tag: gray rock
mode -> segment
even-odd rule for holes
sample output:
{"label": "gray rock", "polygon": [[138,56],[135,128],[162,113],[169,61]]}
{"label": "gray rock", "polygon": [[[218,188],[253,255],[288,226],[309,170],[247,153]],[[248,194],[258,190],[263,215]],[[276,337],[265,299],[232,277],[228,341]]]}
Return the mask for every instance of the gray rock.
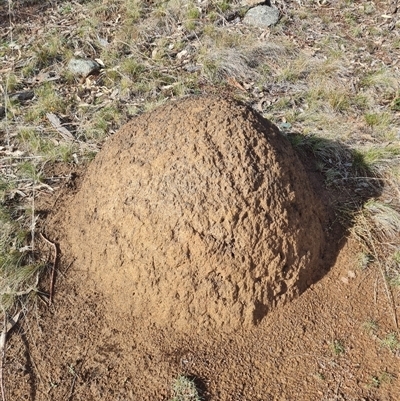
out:
{"label": "gray rock", "polygon": [[193,64],[194,63],[191,63],[186,65],[182,68],[184,69],[188,72],[190,73],[195,72],[201,70],[201,66]]}
{"label": "gray rock", "polygon": [[246,14],[243,20],[244,24],[252,25],[261,28],[265,28],[274,25],[278,22],[279,18],[279,11],[277,8],[266,6],[257,6],[250,9]]}
{"label": "gray rock", "polygon": [[93,74],[97,73],[102,67],[99,63],[93,60],[89,59],[81,59],[75,58],[70,60],[68,64],[68,68],[71,73],[82,77],[86,77]]}
{"label": "gray rock", "polygon": [[12,94],[10,94],[9,98],[14,101],[21,102],[25,102],[25,101],[33,99],[35,95],[33,91],[21,91],[23,92],[19,92]]}

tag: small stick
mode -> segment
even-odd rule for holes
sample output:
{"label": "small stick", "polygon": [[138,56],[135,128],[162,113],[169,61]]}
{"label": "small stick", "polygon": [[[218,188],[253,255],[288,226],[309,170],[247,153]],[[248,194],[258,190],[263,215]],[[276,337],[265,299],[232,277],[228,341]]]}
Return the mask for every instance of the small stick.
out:
{"label": "small stick", "polygon": [[54,291],[54,287],[55,275],[57,256],[58,256],[56,244],[52,242],[48,239],[41,233],[40,234],[41,238],[46,242],[52,247],[54,251],[52,267],[51,276],[50,288],[49,293],[49,307],[52,303]]}

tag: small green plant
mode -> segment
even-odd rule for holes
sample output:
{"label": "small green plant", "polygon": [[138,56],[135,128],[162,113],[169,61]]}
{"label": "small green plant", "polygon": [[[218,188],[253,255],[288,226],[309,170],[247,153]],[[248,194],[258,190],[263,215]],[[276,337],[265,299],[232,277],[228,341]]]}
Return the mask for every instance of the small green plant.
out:
{"label": "small green plant", "polygon": [[375,336],[379,328],[377,321],[373,319],[368,319],[362,326],[363,330],[370,335],[371,335]]}
{"label": "small green plant", "polygon": [[291,62],[285,67],[281,70],[277,78],[279,82],[295,82],[306,77],[309,73],[309,69],[310,67],[308,59],[301,57]]}
{"label": "small green plant", "polygon": [[400,265],[400,250],[398,250],[394,252],[392,257],[394,262],[399,265]]}
{"label": "small green plant", "polygon": [[126,0],[124,1],[125,7],[124,12],[127,17],[127,21],[130,25],[131,24],[137,21],[142,15],[144,10],[143,9],[144,2],[141,0]]}
{"label": "small green plant", "polygon": [[317,373],[313,374],[313,377],[317,379],[317,380],[322,382],[326,380],[326,376],[322,373],[320,372],[315,372]]}
{"label": "small green plant", "polygon": [[43,265],[34,261],[29,253],[31,243],[29,230],[24,223],[24,216],[18,216],[21,218],[16,219],[17,212],[13,213],[7,208],[0,204],[0,275],[2,279],[0,282],[0,307],[4,312],[13,307],[17,298],[28,295],[32,292],[36,292],[36,286],[38,282],[38,277]]}
{"label": "small green plant", "polygon": [[52,64],[64,54],[67,50],[65,47],[64,41],[65,41],[61,34],[57,30],[53,30],[49,35],[43,38],[43,42],[36,45],[34,63],[36,68],[40,69],[48,66]]}
{"label": "small green plant", "polygon": [[363,10],[366,15],[370,15],[374,13],[375,11],[375,7],[373,3],[371,2],[366,2],[363,6]]}
{"label": "small green plant", "polygon": [[386,126],[389,122],[390,118],[388,114],[386,113],[366,113],[364,116],[366,124],[370,127],[381,126],[379,125],[384,125]]}
{"label": "small green plant", "polygon": [[73,10],[71,4],[67,3],[68,4],[61,5],[59,9],[60,14],[65,15],[66,15],[70,14]]}
{"label": "small green plant", "polygon": [[391,105],[392,110],[395,111],[400,111],[400,97],[396,97],[393,101]]}
{"label": "small green plant", "polygon": [[363,77],[360,82],[361,87],[366,88],[372,88],[381,92],[388,93],[395,93],[398,89],[398,83],[396,78],[393,74],[391,70],[387,68],[384,68],[379,70],[370,72]]}
{"label": "small green plant", "polygon": [[216,8],[221,12],[225,12],[229,10],[230,10],[231,6],[230,1],[226,0],[220,0],[215,3]]}
{"label": "small green plant", "polygon": [[331,345],[332,351],[336,357],[344,354],[345,352],[345,348],[343,343],[341,340],[335,339],[332,343]]}
{"label": "small green plant", "polygon": [[390,351],[395,352],[399,351],[400,349],[400,341],[399,341],[397,333],[393,332],[392,332],[388,334],[384,337],[384,338],[380,340],[380,344],[384,347],[389,349]]}
{"label": "small green plant", "polygon": [[400,287],[400,251],[396,250],[392,255],[391,258],[387,258],[385,265],[385,275],[386,279],[391,286],[394,287]]}
{"label": "small green plant", "polygon": [[66,110],[67,104],[63,98],[56,90],[52,83],[46,83],[39,87],[36,91],[35,96],[36,94],[37,101],[30,109],[26,115],[26,120],[30,122],[36,122],[44,117],[46,113],[58,113],[63,114]]}
{"label": "small green plant", "polygon": [[201,401],[202,398],[200,396],[197,388],[195,383],[192,379],[188,377],[180,374],[174,382],[172,387],[173,391],[173,398],[169,401]]}
{"label": "small green plant", "polygon": [[360,252],[358,255],[358,262],[359,268],[363,270],[368,268],[368,267],[374,260],[373,256],[369,253],[365,252]]}
{"label": "small green plant", "polygon": [[145,69],[144,65],[143,65],[133,58],[126,58],[121,64],[121,71],[122,73],[127,75],[131,78],[134,79],[138,77]]}
{"label": "small green plant", "polygon": [[383,146],[377,146],[360,148],[354,151],[353,166],[359,173],[368,176],[375,175],[377,179],[381,175],[387,173],[391,174],[400,159],[400,146],[396,144]]}
{"label": "small green plant", "polygon": [[350,99],[349,94],[345,91],[339,89],[335,91],[331,91],[329,96],[327,100],[334,111],[339,112],[343,112],[349,109],[350,105]]}
{"label": "small green plant", "polygon": [[396,377],[392,374],[387,372],[382,372],[377,375],[371,377],[371,381],[369,386],[367,387],[379,388],[383,385],[392,383],[392,382],[395,378]]}
{"label": "small green plant", "polygon": [[38,183],[42,181],[43,177],[37,162],[27,160],[29,161],[20,162],[18,170],[21,177],[26,179],[35,183]]}
{"label": "small green plant", "polygon": [[355,237],[370,250],[374,250],[379,242],[390,242],[395,241],[400,230],[400,213],[390,205],[374,199],[372,199],[365,203],[361,211],[358,212],[354,217],[354,224],[351,230]]}
{"label": "small green plant", "polygon": [[13,74],[9,74],[7,77],[6,82],[6,86],[7,92],[11,92],[17,89],[19,82],[17,75]]}

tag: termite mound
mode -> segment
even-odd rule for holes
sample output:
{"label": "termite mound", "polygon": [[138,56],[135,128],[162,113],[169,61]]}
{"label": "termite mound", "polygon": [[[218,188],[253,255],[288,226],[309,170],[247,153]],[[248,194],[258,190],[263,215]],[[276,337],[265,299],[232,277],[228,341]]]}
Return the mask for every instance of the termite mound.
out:
{"label": "termite mound", "polygon": [[134,119],[108,140],[89,168],[81,188],[69,206],[67,238],[79,268],[88,271],[96,286],[109,300],[110,312],[130,318],[143,318],[151,324],[172,326],[178,330],[203,329],[229,331],[259,323],[271,309],[295,297],[307,288],[319,266],[324,240],[317,200],[311,189],[303,167],[290,144],[274,125],[245,105],[218,97],[193,97],[170,103]]}

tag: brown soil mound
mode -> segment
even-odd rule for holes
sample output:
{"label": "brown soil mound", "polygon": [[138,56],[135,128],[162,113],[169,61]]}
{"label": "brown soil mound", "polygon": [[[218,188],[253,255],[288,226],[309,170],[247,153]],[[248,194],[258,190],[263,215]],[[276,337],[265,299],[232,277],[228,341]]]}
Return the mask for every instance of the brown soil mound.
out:
{"label": "brown soil mound", "polygon": [[318,267],[324,240],[317,205],[303,168],[290,146],[273,125],[245,106],[230,100],[199,97],[176,102],[135,119],[121,129],[106,145],[91,165],[80,190],[70,206],[67,237],[79,267],[87,270],[98,288],[109,300],[110,312],[128,313],[132,318],[140,316],[157,325],[169,325],[179,330],[191,328],[217,328],[226,331],[259,322],[271,308],[298,295],[313,281],[313,276]]}

